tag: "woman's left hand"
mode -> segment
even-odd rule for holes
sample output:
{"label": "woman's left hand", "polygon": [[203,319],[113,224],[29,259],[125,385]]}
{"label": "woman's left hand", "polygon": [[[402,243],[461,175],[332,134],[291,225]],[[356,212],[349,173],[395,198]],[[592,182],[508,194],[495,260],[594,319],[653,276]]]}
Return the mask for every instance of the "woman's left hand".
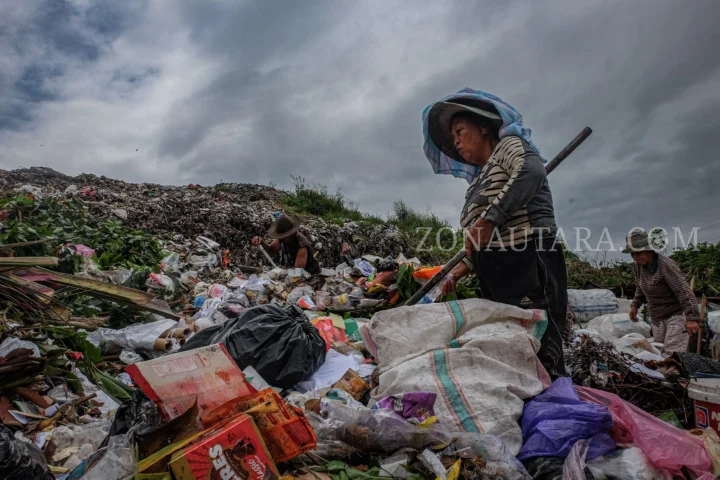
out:
{"label": "woman's left hand", "polygon": [[687,321],[686,324],[686,329],[689,335],[693,335],[700,332],[700,326],[698,322],[696,321]]}

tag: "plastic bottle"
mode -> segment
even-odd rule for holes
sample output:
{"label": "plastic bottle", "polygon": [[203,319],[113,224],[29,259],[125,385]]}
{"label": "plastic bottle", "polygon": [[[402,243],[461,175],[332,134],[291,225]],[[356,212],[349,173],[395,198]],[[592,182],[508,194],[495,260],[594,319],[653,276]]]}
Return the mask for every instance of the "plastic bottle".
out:
{"label": "plastic bottle", "polygon": [[446,275],[445,278],[434,287],[418,301],[418,304],[426,304],[435,302],[437,298],[441,295],[443,285],[450,279],[449,275]]}

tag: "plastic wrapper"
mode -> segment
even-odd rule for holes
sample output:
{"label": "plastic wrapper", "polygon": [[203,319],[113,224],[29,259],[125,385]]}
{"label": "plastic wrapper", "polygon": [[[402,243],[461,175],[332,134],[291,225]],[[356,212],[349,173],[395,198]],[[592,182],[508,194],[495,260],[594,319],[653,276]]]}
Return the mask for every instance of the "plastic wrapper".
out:
{"label": "plastic wrapper", "polygon": [[144,358],[132,349],[123,349],[119,355],[120,361],[127,365],[130,365],[144,360]]}
{"label": "plastic wrapper", "polygon": [[318,309],[319,310],[323,310],[327,308],[331,303],[331,297],[329,292],[319,291],[315,293],[314,301]]}
{"label": "plastic wrapper", "polygon": [[296,287],[292,289],[288,295],[287,300],[287,304],[292,305],[296,305],[301,298],[305,296],[312,296],[314,292],[312,287],[308,286],[304,286],[300,287]]}
{"label": "plastic wrapper", "polygon": [[250,306],[250,303],[248,297],[242,291],[238,290],[229,290],[225,292],[222,298],[223,302],[239,304],[246,308]]}
{"label": "plastic wrapper", "polygon": [[525,404],[521,421],[524,443],[517,457],[521,460],[536,457],[554,456],[559,457],[566,457],[578,440],[589,439],[588,459],[591,459],[605,454],[615,449],[615,444],[607,432],[612,425],[612,417],[608,409],[603,406],[580,400],[571,379],[567,377],[560,377],[544,392]]}
{"label": "plastic wrapper", "polygon": [[101,458],[85,472],[81,478],[84,480],[132,480],[137,473],[137,462],[135,456],[134,446],[130,435],[118,435],[110,438],[107,448]]}
{"label": "plastic wrapper", "polygon": [[194,271],[186,271],[181,274],[180,281],[181,283],[188,288],[193,288],[198,282],[197,278],[198,274]]}
{"label": "plastic wrapper", "polygon": [[627,449],[619,450],[609,455],[597,458],[588,463],[588,468],[596,480],[601,480],[617,478],[625,480],[672,480],[672,475],[667,472],[652,465],[646,455],[638,448],[633,447]]}
{"label": "plastic wrapper", "polygon": [[420,423],[435,415],[433,408],[437,397],[436,393],[424,392],[407,392],[386,397],[378,401],[372,408],[381,408],[391,410],[405,419],[416,423]]}
{"label": "plastic wrapper", "polygon": [[204,282],[198,282],[194,287],[193,292],[195,296],[200,296],[207,297],[210,285]]}
{"label": "plastic wrapper", "polygon": [[91,258],[84,258],[81,271],[75,274],[76,276],[93,280],[100,281],[117,285],[121,285],[128,281],[133,274],[133,270],[124,268],[114,268],[106,270],[100,270],[97,264]]}
{"label": "plastic wrapper", "polygon": [[166,273],[175,272],[180,272],[180,257],[177,252],[173,252],[161,260],[160,266],[161,270]]}
{"label": "plastic wrapper", "polygon": [[367,277],[371,275],[375,270],[371,263],[365,260],[361,260],[355,263],[355,268],[357,272],[361,274],[362,276]]}
{"label": "plastic wrapper", "polygon": [[153,274],[155,273],[149,275],[146,285],[149,287],[159,287],[164,289],[170,292],[174,292],[175,288],[174,282],[169,276],[161,274]]}
{"label": "plastic wrapper", "polygon": [[42,451],[33,444],[24,442],[15,438],[9,428],[0,423],[0,478],[9,479],[14,479],[53,480],[54,476],[49,471],[46,459]]}
{"label": "plastic wrapper", "polygon": [[227,287],[221,284],[212,284],[208,290],[208,296],[212,298],[219,299],[221,299],[225,293],[228,289]]}
{"label": "plastic wrapper", "polygon": [[247,309],[239,318],[227,321],[223,325],[207,328],[195,335],[182,347],[182,351],[191,350],[198,347],[220,343],[224,345],[241,369],[252,366],[270,385],[283,388],[290,388],[295,384],[309,379],[325,361],[326,345],[319,333],[303,315],[301,310],[295,306],[282,307],[270,304]]}
{"label": "plastic wrapper", "polygon": [[206,267],[216,267],[219,263],[219,258],[217,255],[210,253],[200,254],[192,255],[187,258],[187,263],[192,266],[199,269]]}
{"label": "plastic wrapper", "polygon": [[702,440],[687,433],[655,417],[613,394],[586,387],[576,387],[580,399],[586,401],[603,405],[609,409],[612,415],[613,424],[609,434],[616,442],[624,444],[632,444],[641,449],[656,466],[666,470],[672,475],[681,475],[681,469],[684,465],[693,470],[696,474],[700,475],[712,472],[712,460],[706,451]]}

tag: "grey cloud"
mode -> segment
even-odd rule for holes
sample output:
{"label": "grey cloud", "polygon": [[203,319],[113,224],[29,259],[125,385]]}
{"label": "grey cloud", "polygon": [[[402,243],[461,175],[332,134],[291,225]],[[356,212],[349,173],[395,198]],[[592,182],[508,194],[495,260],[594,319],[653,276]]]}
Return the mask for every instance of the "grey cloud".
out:
{"label": "grey cloud", "polygon": [[[718,214],[720,191],[713,180],[720,174],[717,101],[706,92],[697,93],[703,84],[720,84],[720,63],[716,51],[720,36],[716,26],[720,5],[712,0],[685,2],[637,0],[581,2],[558,1],[531,5],[524,2],[447,2],[442,16],[421,26],[425,42],[407,42],[418,32],[405,25],[418,12],[436,5],[413,2],[410,10],[390,5],[373,12],[374,4],[359,4],[355,10],[340,2],[186,2],[177,5],[178,30],[186,32],[198,56],[218,62],[206,85],[186,96],[175,98],[150,149],[151,161],[177,167],[166,183],[213,183],[219,180],[290,185],[292,174],[339,189],[364,210],[380,215],[387,213],[399,197],[421,212],[429,207],[456,225],[466,184],[463,180],[434,176],[422,152],[421,111],[427,104],[465,86],[496,93],[521,111],[543,154],[549,159],[587,124],[595,133],[550,178],[558,219],[562,227],[608,228],[617,240],[632,226],[705,226]],[[90,28],[99,53],[112,55],[112,39],[122,38],[143,9],[140,3],[123,16],[100,15],[104,22]],[[167,74],[143,58],[135,72],[118,72],[119,81],[153,81]],[[339,108],[367,96],[375,102],[363,117],[344,118]],[[141,181],[121,166],[104,166],[99,158],[98,172]],[[449,55],[465,55],[468,60],[452,68],[438,68]],[[36,89],[40,103],[59,99],[41,97],[48,75],[27,86]],[[60,53],[87,59],[90,51],[80,42],[76,53],[60,49]],[[379,68],[387,57],[414,68]],[[27,120],[19,110],[6,116]],[[337,25],[348,27],[330,37]],[[399,87],[410,85],[398,96]]]}

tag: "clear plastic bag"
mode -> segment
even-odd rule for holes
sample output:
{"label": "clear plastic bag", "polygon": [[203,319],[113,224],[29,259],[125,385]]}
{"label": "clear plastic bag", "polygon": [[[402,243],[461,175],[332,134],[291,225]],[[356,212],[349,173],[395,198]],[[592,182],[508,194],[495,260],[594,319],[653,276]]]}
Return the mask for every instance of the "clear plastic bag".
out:
{"label": "clear plastic bag", "polygon": [[137,473],[137,463],[131,434],[121,435],[111,437],[104,455],[84,473],[81,480],[130,480],[134,478]]}
{"label": "clear plastic bag", "polygon": [[619,478],[625,480],[672,480],[672,475],[665,470],[653,466],[641,449],[635,447],[621,450],[612,454],[597,458],[587,463],[588,468],[596,480],[602,480],[610,478]]}
{"label": "clear plastic bag", "polygon": [[177,252],[173,252],[162,259],[160,266],[161,270],[166,273],[175,272],[180,272],[180,257]]}

